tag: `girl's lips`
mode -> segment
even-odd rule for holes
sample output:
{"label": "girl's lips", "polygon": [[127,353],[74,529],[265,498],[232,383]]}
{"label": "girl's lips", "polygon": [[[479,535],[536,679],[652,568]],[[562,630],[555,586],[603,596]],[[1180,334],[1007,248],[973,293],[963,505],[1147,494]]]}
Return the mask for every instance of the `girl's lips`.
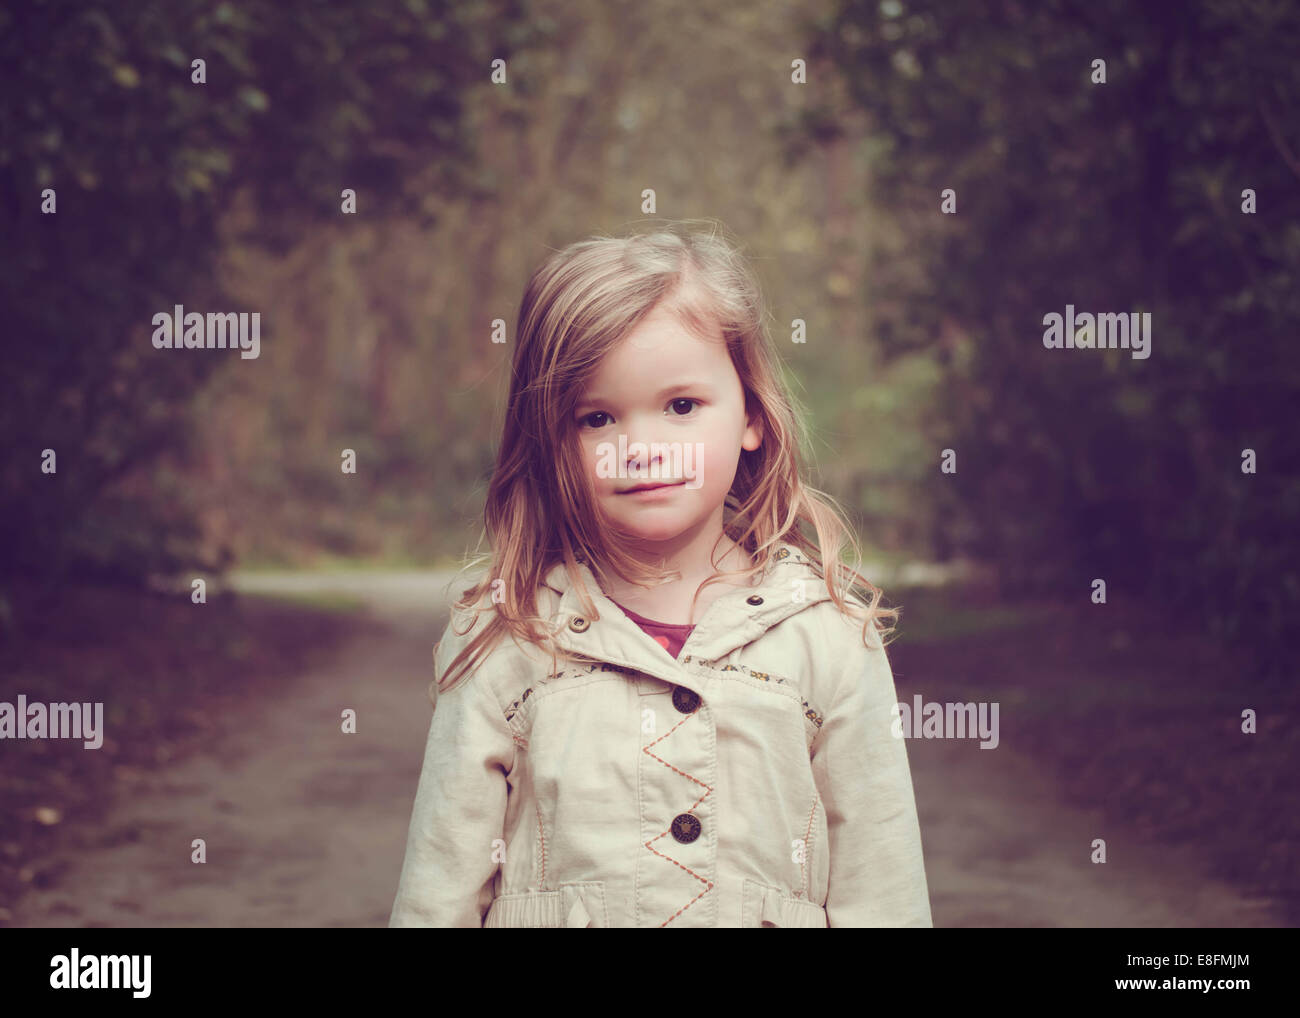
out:
{"label": "girl's lips", "polygon": [[624,489],[618,493],[624,495],[648,495],[658,492],[664,492],[680,486],[686,482],[673,482],[656,484],[652,486],[639,486],[635,488]]}

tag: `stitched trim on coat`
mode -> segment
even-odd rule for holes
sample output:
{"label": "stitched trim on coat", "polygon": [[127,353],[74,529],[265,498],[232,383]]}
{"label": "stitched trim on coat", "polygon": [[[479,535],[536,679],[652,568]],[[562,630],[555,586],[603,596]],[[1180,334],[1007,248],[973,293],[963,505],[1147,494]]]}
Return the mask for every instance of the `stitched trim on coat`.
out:
{"label": "stitched trim on coat", "polygon": [[[567,669],[548,675],[544,681],[548,682],[561,678],[574,675],[586,675],[597,671],[627,673],[632,674],[627,668],[606,662],[593,662],[585,666]],[[505,717],[508,722],[512,720],[532,693],[536,686],[530,686],[521,693],[505,710]]]}
{"label": "stitched trim on coat", "polygon": [[[785,678],[760,671],[754,670],[742,664],[734,664],[728,663],[716,669],[720,671],[740,671],[754,678],[769,682],[775,681],[780,684],[786,684]],[[807,700],[801,697],[801,703],[804,709],[805,717],[819,729],[821,728],[824,720],[823,715],[812,707]],[[691,655],[685,655],[680,660],[684,663],[694,660]]]}
{"label": "stitched trim on coat", "polygon": [[[546,682],[568,676],[590,674],[597,671],[633,674],[628,668],[606,662],[593,662],[586,666],[559,671],[547,677]],[[723,671],[740,671],[752,677],[765,681],[786,684],[785,678],[749,668],[742,664],[733,664],[727,663],[716,670]],[[511,722],[536,687],[530,686],[504,710],[506,722]],[[807,700],[800,697],[805,717],[819,729],[822,727],[824,719],[822,714],[812,707]],[[699,660],[688,654],[683,656],[678,660],[683,664]]]}
{"label": "stitched trim on coat", "polygon": [[809,815],[807,826],[804,836],[804,848],[801,861],[801,888],[800,897],[808,895],[810,889],[809,886],[811,854],[813,850],[813,826],[816,813],[821,801],[819,792],[815,796]]}
{"label": "stitched trim on coat", "polygon": [[539,885],[542,889],[546,887],[546,842],[540,809],[540,805],[536,809],[537,817],[539,842],[540,846],[541,866],[541,873]]}
{"label": "stitched trim on coat", "polygon": [[[652,751],[652,748],[665,740],[684,725],[699,717],[699,711],[683,717],[666,732],[646,746],[642,747],[643,752],[674,772],[703,787],[704,791],[684,812],[691,813],[714,791],[714,787],[694,775],[682,770],[667,760]],[[714,882],[675,859],[654,847],[654,842],[669,836],[671,832],[671,824],[649,841],[643,843],[646,848],[656,855],[683,870],[705,886],[699,893],[660,924],[660,928],[665,927],[698,901],[715,886]]]}
{"label": "stitched trim on coat", "polygon": [[532,692],[532,687],[528,687],[505,711],[505,718],[507,722],[512,721],[515,715]]}

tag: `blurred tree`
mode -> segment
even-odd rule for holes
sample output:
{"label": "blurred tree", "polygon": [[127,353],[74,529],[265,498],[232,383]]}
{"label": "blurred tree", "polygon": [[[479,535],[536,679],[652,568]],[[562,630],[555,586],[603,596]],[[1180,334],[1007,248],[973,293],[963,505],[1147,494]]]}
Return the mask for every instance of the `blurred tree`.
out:
{"label": "blurred tree", "polygon": [[[1008,582],[1025,591],[1087,591],[1092,578],[1159,600],[1240,647],[1245,671],[1285,669],[1285,636],[1300,604],[1300,547],[1294,539],[1300,500],[1300,445],[1293,423],[1300,368],[1293,346],[1300,323],[1300,140],[1292,113],[1300,96],[1300,10],[1280,0],[1135,5],[1112,0],[975,0],[961,4],[845,0],[814,24],[814,61],[841,80],[823,103],[791,124],[786,141],[793,156],[842,133],[837,126],[857,110],[868,115],[872,200],[899,220],[900,242],[876,255],[870,275],[880,339],[892,353],[928,353],[944,370],[944,395],[927,414],[932,471],[918,494],[935,512],[936,544],[998,561]],[[1042,317],[1069,304],[1079,311],[1152,312],[1152,353],[1146,361],[1118,351],[1044,349]],[[939,451],[958,450],[958,473],[939,474]],[[940,215],[940,192],[956,191],[957,215]],[[1244,448],[1258,453],[1258,474],[1241,473]],[[1243,190],[1257,195],[1258,213],[1242,214]],[[1092,81],[1095,60],[1105,60],[1106,83]]]}
{"label": "blurred tree", "polygon": [[[182,1],[117,4],[33,0],[0,12],[0,201],[4,235],[0,275],[7,361],[0,389],[0,428],[7,440],[0,471],[0,575],[40,575],[53,584],[72,567],[128,579],[196,563],[197,520],[183,477],[195,431],[192,398],[216,367],[238,354],[155,350],[150,343],[152,315],[178,304],[205,311],[232,309],[215,274],[224,242],[284,251],[310,223],[338,219],[342,188],[354,188],[367,215],[395,214],[413,222],[432,223],[443,202],[477,188],[461,118],[461,98],[471,85],[487,85],[490,64],[545,32],[547,25],[522,18],[516,0],[459,3],[410,0],[338,5],[307,0]],[[249,232],[231,239],[217,235],[225,214],[242,195],[252,202]],[[41,451],[57,452],[57,474],[41,474]],[[41,214],[44,188],[57,192],[57,213]],[[206,83],[192,80],[195,60],[205,60]]]}

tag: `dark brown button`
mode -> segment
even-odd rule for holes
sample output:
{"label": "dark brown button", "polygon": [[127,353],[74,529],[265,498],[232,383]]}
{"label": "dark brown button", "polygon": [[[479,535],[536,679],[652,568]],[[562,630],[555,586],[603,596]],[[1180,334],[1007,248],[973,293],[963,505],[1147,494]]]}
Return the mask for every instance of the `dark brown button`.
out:
{"label": "dark brown button", "polygon": [[748,604],[757,606],[763,604],[763,598],[758,595],[753,595],[746,599]]}
{"label": "dark brown button", "polygon": [[691,714],[698,708],[700,701],[699,695],[686,687],[676,686],[673,691],[672,700],[674,707],[683,714]]}
{"label": "dark brown button", "polygon": [[697,839],[701,830],[701,822],[691,814],[683,813],[674,818],[671,829],[673,837],[680,843],[690,843]]}

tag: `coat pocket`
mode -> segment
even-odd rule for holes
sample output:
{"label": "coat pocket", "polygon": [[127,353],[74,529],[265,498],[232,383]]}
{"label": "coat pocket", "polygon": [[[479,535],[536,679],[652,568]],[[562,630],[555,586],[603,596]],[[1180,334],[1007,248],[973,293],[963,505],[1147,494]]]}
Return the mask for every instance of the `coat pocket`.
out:
{"label": "coat pocket", "polygon": [[485,917],[484,928],[571,928],[606,927],[608,923],[605,906],[603,881],[562,882],[558,889],[550,891],[537,890],[501,895],[494,899]]}
{"label": "coat pocket", "polygon": [[741,927],[770,927],[825,928],[829,925],[824,907],[809,901],[792,897],[775,888],[746,878],[743,883]]}

